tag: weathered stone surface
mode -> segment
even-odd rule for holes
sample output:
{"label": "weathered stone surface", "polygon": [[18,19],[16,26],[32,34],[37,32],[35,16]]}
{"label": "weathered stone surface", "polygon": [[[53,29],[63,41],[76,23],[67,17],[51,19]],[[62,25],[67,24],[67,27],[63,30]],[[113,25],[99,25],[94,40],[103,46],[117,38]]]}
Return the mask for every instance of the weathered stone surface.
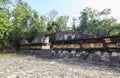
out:
{"label": "weathered stone surface", "polygon": [[101,56],[101,52],[99,51],[95,52],[92,56],[92,57],[91,61],[95,61],[96,62],[100,61]]}
{"label": "weathered stone surface", "polygon": [[88,54],[87,60],[90,61],[91,61],[92,57],[93,54],[91,52],[89,53]]}
{"label": "weathered stone surface", "polygon": [[118,54],[119,62],[120,65],[120,51]]}
{"label": "weathered stone surface", "polygon": [[60,53],[60,58],[68,58],[70,53],[71,52],[66,51],[62,51],[61,55]]}
{"label": "weathered stone surface", "polygon": [[119,57],[117,52],[112,52],[110,60],[110,63],[113,65],[115,65],[119,63]]}
{"label": "weathered stone surface", "polygon": [[80,54],[82,53],[80,52],[76,52],[74,56],[74,57],[79,58]]}
{"label": "weathered stone surface", "polygon": [[32,55],[38,58],[50,58],[48,59],[54,58],[54,55],[51,51],[47,50],[42,51],[40,50],[33,50],[32,53]]}
{"label": "weathered stone surface", "polygon": [[73,53],[69,53],[68,56],[68,58],[73,58],[74,56],[74,54]]}
{"label": "weathered stone surface", "polygon": [[21,45],[28,44],[29,43],[28,40],[24,39],[23,38],[20,42]]}
{"label": "weathered stone surface", "polygon": [[59,58],[59,55],[57,51],[52,50],[51,53],[52,53],[52,57],[55,58]]}
{"label": "weathered stone surface", "polygon": [[76,51],[71,51],[71,53],[73,56],[74,58],[76,54]]}
{"label": "weathered stone surface", "polygon": [[102,61],[106,62],[110,62],[110,53],[107,52],[103,52],[101,58]]}
{"label": "weathered stone surface", "polygon": [[36,38],[31,42],[34,43],[44,43],[45,41],[45,36],[40,36]]}
{"label": "weathered stone surface", "polygon": [[84,51],[80,54],[79,59],[84,60],[86,60],[88,55],[89,54]]}

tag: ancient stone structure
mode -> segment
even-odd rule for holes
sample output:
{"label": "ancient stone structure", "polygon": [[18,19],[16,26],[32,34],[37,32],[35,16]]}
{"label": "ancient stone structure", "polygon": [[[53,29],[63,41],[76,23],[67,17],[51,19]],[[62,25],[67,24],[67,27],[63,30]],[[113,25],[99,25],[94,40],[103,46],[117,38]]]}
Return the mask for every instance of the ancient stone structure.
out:
{"label": "ancient stone structure", "polygon": [[56,40],[64,40],[75,39],[79,39],[82,38],[80,39],[92,38],[96,36],[89,34],[85,32],[77,31],[70,30],[68,31],[64,31],[62,32],[60,31],[56,33]]}
{"label": "ancient stone structure", "polygon": [[88,56],[88,53],[84,51],[82,52],[81,53],[79,57],[81,60],[86,60]]}
{"label": "ancient stone structure", "polygon": [[96,62],[103,62],[108,63],[112,65],[120,65],[120,36],[114,36],[102,37],[100,38],[93,35],[89,34],[85,32],[77,31],[69,30],[71,31],[60,31],[54,34],[54,40],[50,40],[49,42],[49,39],[52,39],[50,35],[42,35],[33,40],[31,43],[28,43],[27,40],[25,40],[21,41],[22,47],[25,47],[22,53],[28,54],[43,58],[69,58],[67,59],[73,58],[77,58],[79,60],[84,60]]}
{"label": "ancient stone structure", "polygon": [[28,40],[24,39],[23,38],[20,42],[20,45],[29,44]]}
{"label": "ancient stone structure", "polygon": [[117,52],[112,52],[111,56],[110,60],[111,59],[110,63],[113,65],[120,63],[119,62],[119,56]]}
{"label": "ancient stone structure", "polygon": [[99,62],[101,57],[101,52],[100,51],[96,51],[95,54],[94,52],[91,60],[97,62]]}
{"label": "ancient stone structure", "polygon": [[101,61],[106,62],[110,62],[110,55],[112,55],[108,52],[107,51],[103,52],[103,53],[101,57]]}

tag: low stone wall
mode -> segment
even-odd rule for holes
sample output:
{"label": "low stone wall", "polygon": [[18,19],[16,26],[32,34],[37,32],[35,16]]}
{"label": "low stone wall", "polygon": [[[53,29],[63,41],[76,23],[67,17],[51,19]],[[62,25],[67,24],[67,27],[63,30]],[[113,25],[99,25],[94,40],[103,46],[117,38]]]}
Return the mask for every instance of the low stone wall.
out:
{"label": "low stone wall", "polygon": [[1,48],[0,53],[1,54],[3,54],[14,53],[17,51],[13,49],[6,49],[2,50]]}
{"label": "low stone wall", "polygon": [[77,51],[64,51],[66,50],[61,51],[57,50],[58,51],[52,50],[21,50],[17,53],[22,53],[35,56],[41,58],[47,58],[52,59],[56,58],[54,59],[61,58],[69,58],[67,59],[73,58],[77,58],[79,60],[84,60],[96,62],[102,62],[109,63],[111,65],[115,65],[120,64],[120,53],[118,52],[113,52],[111,53],[106,51],[100,52],[102,51],[96,51],[92,52],[84,51],[79,52]]}

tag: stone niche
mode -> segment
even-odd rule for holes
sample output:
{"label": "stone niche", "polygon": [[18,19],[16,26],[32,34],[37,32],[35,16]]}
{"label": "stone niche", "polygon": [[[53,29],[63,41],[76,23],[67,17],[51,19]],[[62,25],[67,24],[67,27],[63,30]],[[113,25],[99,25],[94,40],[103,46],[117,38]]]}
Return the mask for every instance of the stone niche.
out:
{"label": "stone niche", "polygon": [[120,51],[118,54],[119,63],[120,65]]}
{"label": "stone niche", "polygon": [[119,64],[120,59],[118,58],[120,58],[120,54],[117,52],[112,52],[110,59],[110,63],[113,65]]}
{"label": "stone niche", "polygon": [[69,52],[67,51],[62,51],[60,54],[60,58],[68,58],[69,56]]}
{"label": "stone niche", "polygon": [[97,52],[93,53],[91,61],[95,61],[96,62],[100,61],[101,55],[101,51],[95,51]]}
{"label": "stone niche", "polygon": [[112,55],[108,52],[103,52],[103,53],[101,57],[101,61],[106,62],[110,62],[110,55]]}
{"label": "stone niche", "polygon": [[88,55],[89,54],[85,51],[84,51],[80,54],[79,59],[84,60],[86,60]]}
{"label": "stone niche", "polygon": [[91,53],[90,51],[86,60],[89,61],[91,61],[93,55],[92,51]]}

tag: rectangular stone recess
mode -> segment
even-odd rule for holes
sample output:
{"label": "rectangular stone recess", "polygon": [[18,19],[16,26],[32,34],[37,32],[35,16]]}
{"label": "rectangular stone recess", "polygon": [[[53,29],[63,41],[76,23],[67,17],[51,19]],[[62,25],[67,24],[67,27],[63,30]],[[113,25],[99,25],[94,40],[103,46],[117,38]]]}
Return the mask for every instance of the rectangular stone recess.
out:
{"label": "rectangular stone recess", "polygon": [[117,43],[117,47],[120,48],[120,43]]}
{"label": "rectangular stone recess", "polygon": [[111,39],[109,38],[104,38],[104,39],[106,43],[110,43],[111,41]]}
{"label": "rectangular stone recess", "polygon": [[80,48],[80,44],[74,44],[75,49],[76,48]]}
{"label": "rectangular stone recess", "polygon": [[117,44],[115,43],[110,43],[112,44],[108,44],[106,45],[110,48],[116,48],[117,46]]}
{"label": "rectangular stone recess", "polygon": [[118,64],[120,59],[119,58],[119,53],[117,52],[112,52],[110,60],[110,62],[113,66],[114,65]]}
{"label": "rectangular stone recess", "polygon": [[95,43],[95,48],[102,48],[103,47],[103,43]]}
{"label": "rectangular stone recess", "polygon": [[[67,40],[54,41],[52,44],[55,45],[53,44],[58,44],[60,46],[61,44],[61,48],[62,48],[66,49],[64,48],[68,49],[67,48],[85,50],[90,50],[88,49],[93,50],[97,51],[97,49],[101,51],[101,50],[104,51],[108,51],[110,49],[112,51],[119,51],[120,49],[119,50],[120,46],[120,37],[119,39],[120,35],[119,37],[117,36],[118,37],[114,36],[110,36],[110,37],[96,38],[82,39]],[[53,49],[55,47],[54,45]]]}
{"label": "rectangular stone recess", "polygon": [[90,44],[83,44],[83,47],[86,48],[90,48]]}
{"label": "rectangular stone recess", "polygon": [[54,46],[53,44],[53,48],[80,48],[80,44],[55,44]]}

